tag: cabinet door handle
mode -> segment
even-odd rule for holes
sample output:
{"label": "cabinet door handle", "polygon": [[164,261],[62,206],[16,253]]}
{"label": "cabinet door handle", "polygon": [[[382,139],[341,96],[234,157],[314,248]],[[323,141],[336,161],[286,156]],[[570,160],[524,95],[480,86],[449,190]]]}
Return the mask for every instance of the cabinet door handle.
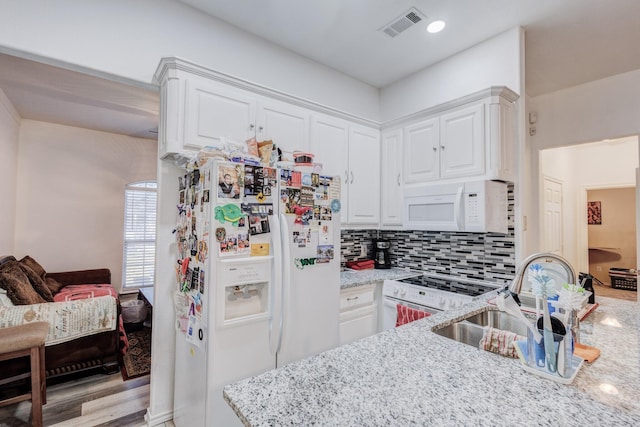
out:
{"label": "cabinet door handle", "polygon": [[350,172],[351,176],[351,179],[350,184],[353,184],[354,180],[354,176],[353,172]]}
{"label": "cabinet door handle", "polygon": [[437,148],[435,145],[433,148],[434,153],[436,150],[437,152]]}
{"label": "cabinet door handle", "polygon": [[399,173],[397,176],[397,185],[400,186],[401,184],[400,179],[401,177]]}
{"label": "cabinet door handle", "polygon": [[250,124],[249,127],[250,130],[254,130],[255,126],[254,124]]}
{"label": "cabinet door handle", "polygon": [[259,132],[261,133],[263,130],[263,126],[259,126],[258,131]]}
{"label": "cabinet door handle", "polygon": [[348,301],[356,300],[360,297],[356,296],[354,297],[348,297],[347,300]]}
{"label": "cabinet door handle", "polygon": [[443,151],[445,148],[445,147],[446,146],[442,145],[440,146]]}
{"label": "cabinet door handle", "polygon": [[348,175],[348,171],[345,170],[345,184],[348,184],[349,182]]}

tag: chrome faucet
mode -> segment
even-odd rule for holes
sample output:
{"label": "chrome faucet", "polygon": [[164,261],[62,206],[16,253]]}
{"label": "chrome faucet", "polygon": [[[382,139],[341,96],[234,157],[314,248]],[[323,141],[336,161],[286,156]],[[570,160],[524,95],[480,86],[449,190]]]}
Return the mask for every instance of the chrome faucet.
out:
{"label": "chrome faucet", "polygon": [[526,258],[520,265],[516,272],[516,274],[508,289],[519,303],[517,296],[521,291],[524,277],[530,265],[539,260],[545,260],[545,262],[549,262],[553,260],[559,263],[565,270],[567,274],[567,283],[573,284],[577,284],[577,277],[574,270],[568,261],[558,255],[551,253],[535,253]]}
{"label": "chrome faucet", "polygon": [[[524,277],[530,265],[539,260],[544,260],[544,262],[548,262],[555,261],[563,267],[567,274],[567,283],[572,284],[577,284],[578,277],[576,276],[575,271],[567,260],[553,253],[535,253],[526,258],[520,265],[512,282],[508,289],[510,292],[514,300],[520,305],[519,295],[521,291]],[[571,331],[575,343],[579,343],[579,319],[576,312],[574,310],[572,322]]]}

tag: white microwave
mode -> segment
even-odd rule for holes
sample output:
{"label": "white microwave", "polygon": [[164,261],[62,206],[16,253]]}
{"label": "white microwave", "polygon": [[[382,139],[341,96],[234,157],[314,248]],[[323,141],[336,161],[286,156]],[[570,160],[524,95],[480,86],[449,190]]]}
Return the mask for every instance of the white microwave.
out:
{"label": "white microwave", "polygon": [[403,204],[403,228],[407,230],[485,232],[508,233],[508,223],[507,184],[502,182],[483,180],[460,183],[423,185],[404,189]]}

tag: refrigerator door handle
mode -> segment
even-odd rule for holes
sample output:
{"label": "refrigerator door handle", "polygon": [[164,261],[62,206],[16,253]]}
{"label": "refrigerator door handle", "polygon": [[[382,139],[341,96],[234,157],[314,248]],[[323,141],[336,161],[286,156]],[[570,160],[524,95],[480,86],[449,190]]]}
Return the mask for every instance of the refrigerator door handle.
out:
{"label": "refrigerator door handle", "polygon": [[283,255],[282,242],[281,225],[279,219],[274,215],[269,216],[270,228],[272,234],[272,238],[274,258],[274,268],[272,289],[270,303],[270,307],[271,315],[269,323],[269,339],[270,351],[274,356],[280,350],[282,337],[283,323],[283,268]]}
{"label": "refrigerator door handle", "polygon": [[282,279],[279,286],[280,294],[280,326],[277,351],[280,351],[284,331],[285,317],[285,311],[287,302],[287,292],[289,291],[291,284],[291,246],[288,239],[289,235],[289,224],[285,214],[280,214],[280,228],[281,260],[280,264]]}

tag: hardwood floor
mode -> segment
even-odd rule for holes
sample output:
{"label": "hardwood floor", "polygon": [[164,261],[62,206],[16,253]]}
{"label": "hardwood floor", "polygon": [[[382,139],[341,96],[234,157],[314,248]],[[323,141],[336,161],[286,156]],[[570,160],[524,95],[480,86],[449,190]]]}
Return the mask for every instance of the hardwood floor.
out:
{"label": "hardwood floor", "polygon": [[637,291],[623,289],[619,289],[613,288],[607,284],[601,285],[594,283],[594,287],[596,302],[598,297],[599,296],[608,297],[622,299],[630,301],[638,301],[638,295]]}
{"label": "hardwood floor", "polygon": [[[120,374],[107,375],[101,374],[96,374],[87,377],[47,387],[47,404],[43,406],[44,426],[69,427],[137,427],[146,425],[144,418],[149,402],[149,375],[124,382]],[[29,421],[31,408],[30,402],[23,402],[0,409],[0,427],[16,427],[31,426]],[[164,427],[175,427],[172,422],[164,423]]]}

